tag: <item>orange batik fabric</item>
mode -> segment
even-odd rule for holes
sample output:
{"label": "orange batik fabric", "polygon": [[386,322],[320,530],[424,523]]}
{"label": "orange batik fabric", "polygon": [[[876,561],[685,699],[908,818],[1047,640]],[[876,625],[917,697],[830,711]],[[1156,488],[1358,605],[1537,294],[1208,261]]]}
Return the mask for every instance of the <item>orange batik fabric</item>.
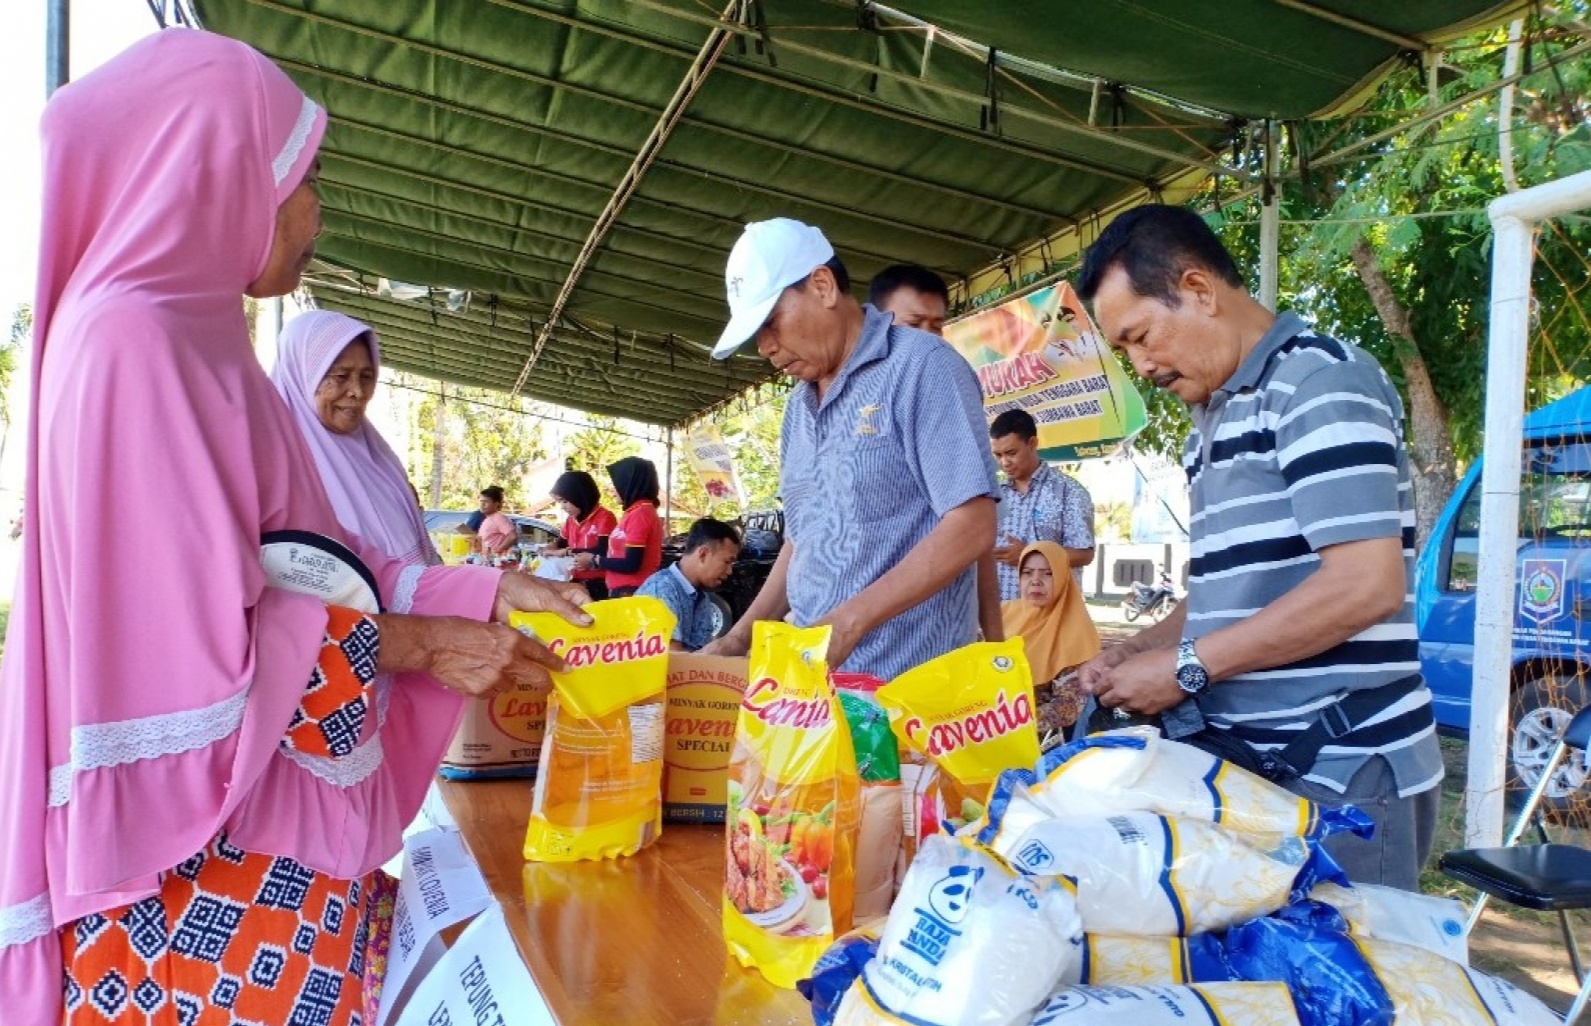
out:
{"label": "orange batik fabric", "polygon": [[[163,875],[160,892],[148,899],[76,920],[62,930],[66,1026],[362,1026],[366,1022],[365,983],[374,873],[357,880],[337,879],[307,868],[292,858],[244,851],[229,844],[224,833],[199,853]],[[352,751],[372,710],[378,635],[374,622],[356,611],[332,607],[318,664],[282,745],[308,755],[337,758]]]}

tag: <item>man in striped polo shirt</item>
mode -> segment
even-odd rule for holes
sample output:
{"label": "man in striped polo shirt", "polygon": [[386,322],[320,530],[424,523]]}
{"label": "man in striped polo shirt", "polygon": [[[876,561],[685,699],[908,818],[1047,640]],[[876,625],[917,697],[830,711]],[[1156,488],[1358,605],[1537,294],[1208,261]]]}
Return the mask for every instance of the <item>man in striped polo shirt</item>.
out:
{"label": "man in striped polo shirt", "polygon": [[1179,207],[1145,205],[1114,220],[1086,254],[1077,287],[1111,344],[1127,355],[1140,375],[1184,400],[1195,422],[1183,456],[1191,488],[1191,565],[1187,599],[1171,617],[1085,664],[1081,677],[1102,705],[1144,715],[1167,713],[1167,731],[1203,717],[1204,731],[1189,738],[1206,749],[1230,751],[1294,792],[1327,805],[1354,803],[1378,822],[1374,839],[1334,838],[1327,845],[1354,881],[1417,889],[1419,871],[1431,847],[1442,768],[1428,692],[1419,674],[1412,602],[1414,519],[1401,400],[1377,362],[1362,349],[1316,333],[1293,314],[1273,315],[1247,293],[1232,258],[1200,217]]}

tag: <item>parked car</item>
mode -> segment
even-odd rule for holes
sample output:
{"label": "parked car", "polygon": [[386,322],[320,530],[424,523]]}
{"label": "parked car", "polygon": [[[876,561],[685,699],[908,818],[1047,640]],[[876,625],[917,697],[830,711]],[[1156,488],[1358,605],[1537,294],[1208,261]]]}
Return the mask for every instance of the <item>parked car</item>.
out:
{"label": "parked car", "polygon": [[[1523,789],[1535,784],[1559,735],[1577,710],[1591,701],[1587,675],[1591,668],[1591,436],[1591,388],[1585,388],[1528,415],[1524,420],[1518,564],[1514,611],[1508,762],[1510,788]],[[1445,733],[1468,732],[1473,665],[1482,463],[1477,459],[1446,505],[1416,565],[1416,610],[1422,671],[1434,694],[1436,720]],[[1591,789],[1586,789],[1587,767],[1584,757],[1567,760],[1549,784],[1548,799],[1558,814],[1591,812]]]}
{"label": "parked car", "polygon": [[[725,583],[707,595],[716,610],[717,619],[714,625],[714,637],[723,636],[745,612],[765,582],[783,544],[783,512],[776,510],[750,512],[737,519],[734,524],[742,531],[743,543],[741,553]],[[666,567],[679,560],[685,534],[670,536],[664,543],[662,567]]]}
{"label": "parked car", "polygon": [[[542,519],[516,514],[505,514],[515,523],[519,533],[519,543],[523,545],[551,543],[560,536],[560,528]],[[423,510],[425,529],[430,533],[455,531],[458,526],[464,523],[472,511],[436,510]]]}

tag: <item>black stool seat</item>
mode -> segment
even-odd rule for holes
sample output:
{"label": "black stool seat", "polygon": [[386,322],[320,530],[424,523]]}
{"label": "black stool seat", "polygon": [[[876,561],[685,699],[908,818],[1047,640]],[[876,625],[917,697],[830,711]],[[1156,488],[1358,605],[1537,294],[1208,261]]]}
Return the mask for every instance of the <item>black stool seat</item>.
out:
{"label": "black stool seat", "polygon": [[1518,906],[1543,911],[1554,911],[1591,907],[1591,851],[1576,846],[1555,843],[1523,846],[1456,850],[1443,854],[1440,861],[1441,870],[1449,877]]}

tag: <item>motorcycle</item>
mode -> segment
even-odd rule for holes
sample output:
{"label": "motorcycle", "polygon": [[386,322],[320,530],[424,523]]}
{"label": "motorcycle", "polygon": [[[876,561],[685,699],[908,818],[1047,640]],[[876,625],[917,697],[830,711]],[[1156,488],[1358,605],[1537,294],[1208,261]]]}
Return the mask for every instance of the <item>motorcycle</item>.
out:
{"label": "motorcycle", "polygon": [[1131,622],[1147,613],[1154,622],[1161,622],[1175,607],[1179,599],[1175,592],[1170,573],[1161,567],[1157,586],[1152,587],[1138,582],[1132,582],[1132,593],[1122,601],[1122,612],[1127,621]]}

